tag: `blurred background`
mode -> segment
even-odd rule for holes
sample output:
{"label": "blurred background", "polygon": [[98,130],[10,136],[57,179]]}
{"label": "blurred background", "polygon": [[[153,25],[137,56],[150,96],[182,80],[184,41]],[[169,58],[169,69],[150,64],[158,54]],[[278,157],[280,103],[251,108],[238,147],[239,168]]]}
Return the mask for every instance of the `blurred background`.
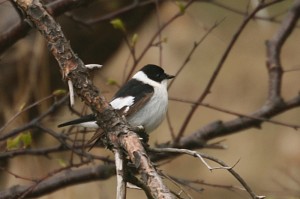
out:
{"label": "blurred background", "polygon": [[[186,2],[168,1],[160,1],[156,4],[151,1],[115,1],[97,1],[66,12],[57,18],[73,49],[86,64],[96,63],[102,64],[103,68],[92,73],[94,83],[109,100],[124,81],[133,63],[125,37],[130,41],[136,33],[135,52],[138,57],[147,46],[150,40],[160,27],[177,14]],[[170,74],[175,74],[186,59],[195,42],[199,41],[215,23],[222,21],[205,39],[196,50],[169,90],[170,97],[195,101],[202,93],[214,70],[231,39],[247,14],[257,6],[258,0],[226,0],[209,2],[195,1],[185,12],[183,16],[177,18],[160,33],[161,46],[151,46],[138,64],[136,70],[149,63],[161,65]],[[227,146],[227,150],[203,149],[198,151],[217,157],[232,166],[239,161],[235,168],[257,195],[265,195],[271,198],[299,198],[300,186],[300,131],[287,127],[264,122],[260,129],[253,128],[210,141],[214,142],[223,140],[222,144]],[[273,37],[280,26],[280,23],[256,19],[248,24],[231,51],[209,95],[204,102],[239,113],[250,114],[257,110],[265,103],[268,93],[268,75],[266,65],[266,49],[265,42]],[[6,50],[0,57],[0,126],[4,125],[22,106],[30,104],[50,94],[57,89],[68,89],[62,80],[58,65],[49,52],[44,39],[35,30],[31,30],[28,35]],[[205,189],[201,193],[185,188],[192,198],[250,198],[247,192],[237,189],[240,185],[226,170],[215,170],[211,173],[200,160],[183,155],[170,162],[159,167],[162,172],[174,177],[200,181],[207,184],[197,186]],[[300,86],[299,73],[299,61],[299,28],[296,28],[285,44],[281,56],[284,72],[282,90],[284,99],[290,99],[298,95]],[[52,159],[40,157],[23,156],[4,161],[0,165],[22,176],[37,177],[45,175],[55,168],[60,168],[59,160],[69,158],[70,153],[54,154]],[[41,198],[115,198],[116,179],[113,177],[106,181],[92,182],[64,188]],[[217,120],[227,121],[237,117],[203,107],[199,107],[185,131],[185,135],[191,134],[199,128]],[[170,100],[169,105],[170,121],[175,133],[178,132],[192,105]],[[20,20],[9,1],[3,1],[0,5],[0,34],[8,30]],[[53,101],[49,100],[22,114],[0,133],[4,134],[27,122],[47,109]],[[281,21],[294,1],[286,0],[261,11],[256,15],[263,18],[276,16],[276,20]],[[67,104],[42,122],[48,126],[59,132],[56,126],[63,121],[77,117],[69,111]],[[150,136],[150,146],[172,140],[169,125],[165,122]],[[272,119],[290,124],[300,125],[300,111],[298,107]],[[0,172],[0,185],[1,191],[16,184],[28,184],[28,182],[14,177],[5,172]],[[32,147],[50,146],[57,141],[45,135],[33,132]],[[119,17],[127,28],[125,33],[113,27],[110,21]],[[127,198],[146,198],[142,191],[129,190]],[[109,150],[93,149],[91,153],[113,156]],[[167,179],[166,181],[170,188],[177,192],[181,190]],[[82,102],[77,99],[75,109],[84,110]],[[123,8],[129,8],[136,2],[140,5],[121,13]],[[6,143],[2,142],[1,151],[6,151]],[[189,198],[183,194],[182,198]],[[116,12],[114,16],[109,15]]]}

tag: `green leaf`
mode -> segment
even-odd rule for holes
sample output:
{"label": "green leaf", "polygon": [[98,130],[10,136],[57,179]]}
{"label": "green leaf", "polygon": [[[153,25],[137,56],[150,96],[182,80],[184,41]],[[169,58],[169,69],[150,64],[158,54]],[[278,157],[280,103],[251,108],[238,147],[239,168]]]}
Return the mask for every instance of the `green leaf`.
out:
{"label": "green leaf", "polygon": [[67,167],[67,164],[65,160],[60,158],[57,159],[57,160],[60,166],[63,167]]}
{"label": "green leaf", "polygon": [[117,85],[117,81],[113,79],[108,79],[107,82],[108,85]]}
{"label": "green leaf", "polygon": [[178,6],[181,13],[182,14],[186,13],[185,12],[185,7],[182,2],[183,1],[176,1],[177,6]]}
{"label": "green leaf", "polygon": [[11,150],[18,149],[20,145],[20,137],[18,136],[14,138],[9,138],[6,143],[6,148],[7,150]]}
{"label": "green leaf", "polygon": [[164,37],[162,41],[163,43],[167,43],[168,40],[167,37]]}
{"label": "green leaf", "polygon": [[20,137],[20,139],[23,143],[23,147],[26,148],[30,147],[32,143],[32,137],[30,132],[25,132],[27,133],[22,133]]}
{"label": "green leaf", "polygon": [[58,89],[52,92],[52,94],[56,96],[62,95],[66,93],[67,91],[64,89]]}
{"label": "green leaf", "polygon": [[6,149],[9,150],[14,150],[22,148],[20,147],[26,148],[30,147],[32,143],[32,139],[31,134],[28,130],[28,132],[21,133],[17,136],[13,138],[9,138],[6,143]]}
{"label": "green leaf", "polygon": [[138,38],[138,34],[136,33],[132,36],[131,41],[131,45],[134,46],[136,45]]}
{"label": "green leaf", "polygon": [[114,28],[120,30],[125,33],[126,33],[126,29],[124,24],[122,20],[119,18],[117,18],[110,21],[111,25],[112,24]]}

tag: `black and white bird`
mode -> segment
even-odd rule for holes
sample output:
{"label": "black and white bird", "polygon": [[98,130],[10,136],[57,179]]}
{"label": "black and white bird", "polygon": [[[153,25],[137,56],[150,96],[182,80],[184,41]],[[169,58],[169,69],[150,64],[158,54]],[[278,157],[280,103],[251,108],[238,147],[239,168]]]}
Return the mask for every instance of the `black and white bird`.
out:
{"label": "black and white bird", "polygon": [[[167,111],[168,101],[167,80],[174,78],[174,76],[166,74],[162,68],[155,65],[150,64],[145,66],[134,75],[128,82],[123,85],[115,95],[110,103],[111,106],[118,111],[120,115],[124,115],[129,123],[131,125],[135,127],[139,126],[143,126],[145,132],[149,134],[151,132],[159,126],[163,120]],[[99,128],[96,122],[96,117],[93,113],[74,120],[61,124],[57,127],[61,127],[71,125],[76,125],[84,127]]]}

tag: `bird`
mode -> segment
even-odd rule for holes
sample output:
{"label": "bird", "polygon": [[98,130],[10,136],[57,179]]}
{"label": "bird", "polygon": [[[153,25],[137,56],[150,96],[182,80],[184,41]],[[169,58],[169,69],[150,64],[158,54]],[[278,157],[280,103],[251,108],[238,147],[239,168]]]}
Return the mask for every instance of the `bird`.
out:
{"label": "bird", "polygon": [[[166,115],[168,104],[168,100],[167,81],[175,77],[175,76],[167,74],[161,67],[153,64],[146,65],[133,75],[132,78],[119,89],[111,100],[110,104],[120,115],[125,116],[129,124],[134,127],[138,127],[142,126],[147,135],[158,127],[162,122]],[[58,125],[58,127],[73,125],[91,128],[98,128],[95,114],[89,114],[74,120],[69,121]]]}

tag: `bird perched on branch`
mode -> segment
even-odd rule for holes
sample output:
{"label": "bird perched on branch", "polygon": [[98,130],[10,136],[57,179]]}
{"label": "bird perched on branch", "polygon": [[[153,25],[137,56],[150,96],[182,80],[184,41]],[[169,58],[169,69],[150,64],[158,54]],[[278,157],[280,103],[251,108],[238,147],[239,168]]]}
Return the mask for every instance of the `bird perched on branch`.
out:
{"label": "bird perched on branch", "polygon": [[[145,66],[134,75],[128,82],[123,85],[115,95],[110,103],[113,108],[118,111],[120,115],[124,115],[131,126],[135,127],[139,126],[143,126],[144,130],[148,134],[159,126],[163,120],[165,116],[167,109],[168,103],[167,80],[174,78],[174,76],[166,74],[162,68],[155,65],[150,64]],[[95,114],[90,114],[77,119],[60,124],[58,127],[61,127],[71,125],[75,125],[85,127],[95,128],[99,128],[96,122],[96,118]]]}

